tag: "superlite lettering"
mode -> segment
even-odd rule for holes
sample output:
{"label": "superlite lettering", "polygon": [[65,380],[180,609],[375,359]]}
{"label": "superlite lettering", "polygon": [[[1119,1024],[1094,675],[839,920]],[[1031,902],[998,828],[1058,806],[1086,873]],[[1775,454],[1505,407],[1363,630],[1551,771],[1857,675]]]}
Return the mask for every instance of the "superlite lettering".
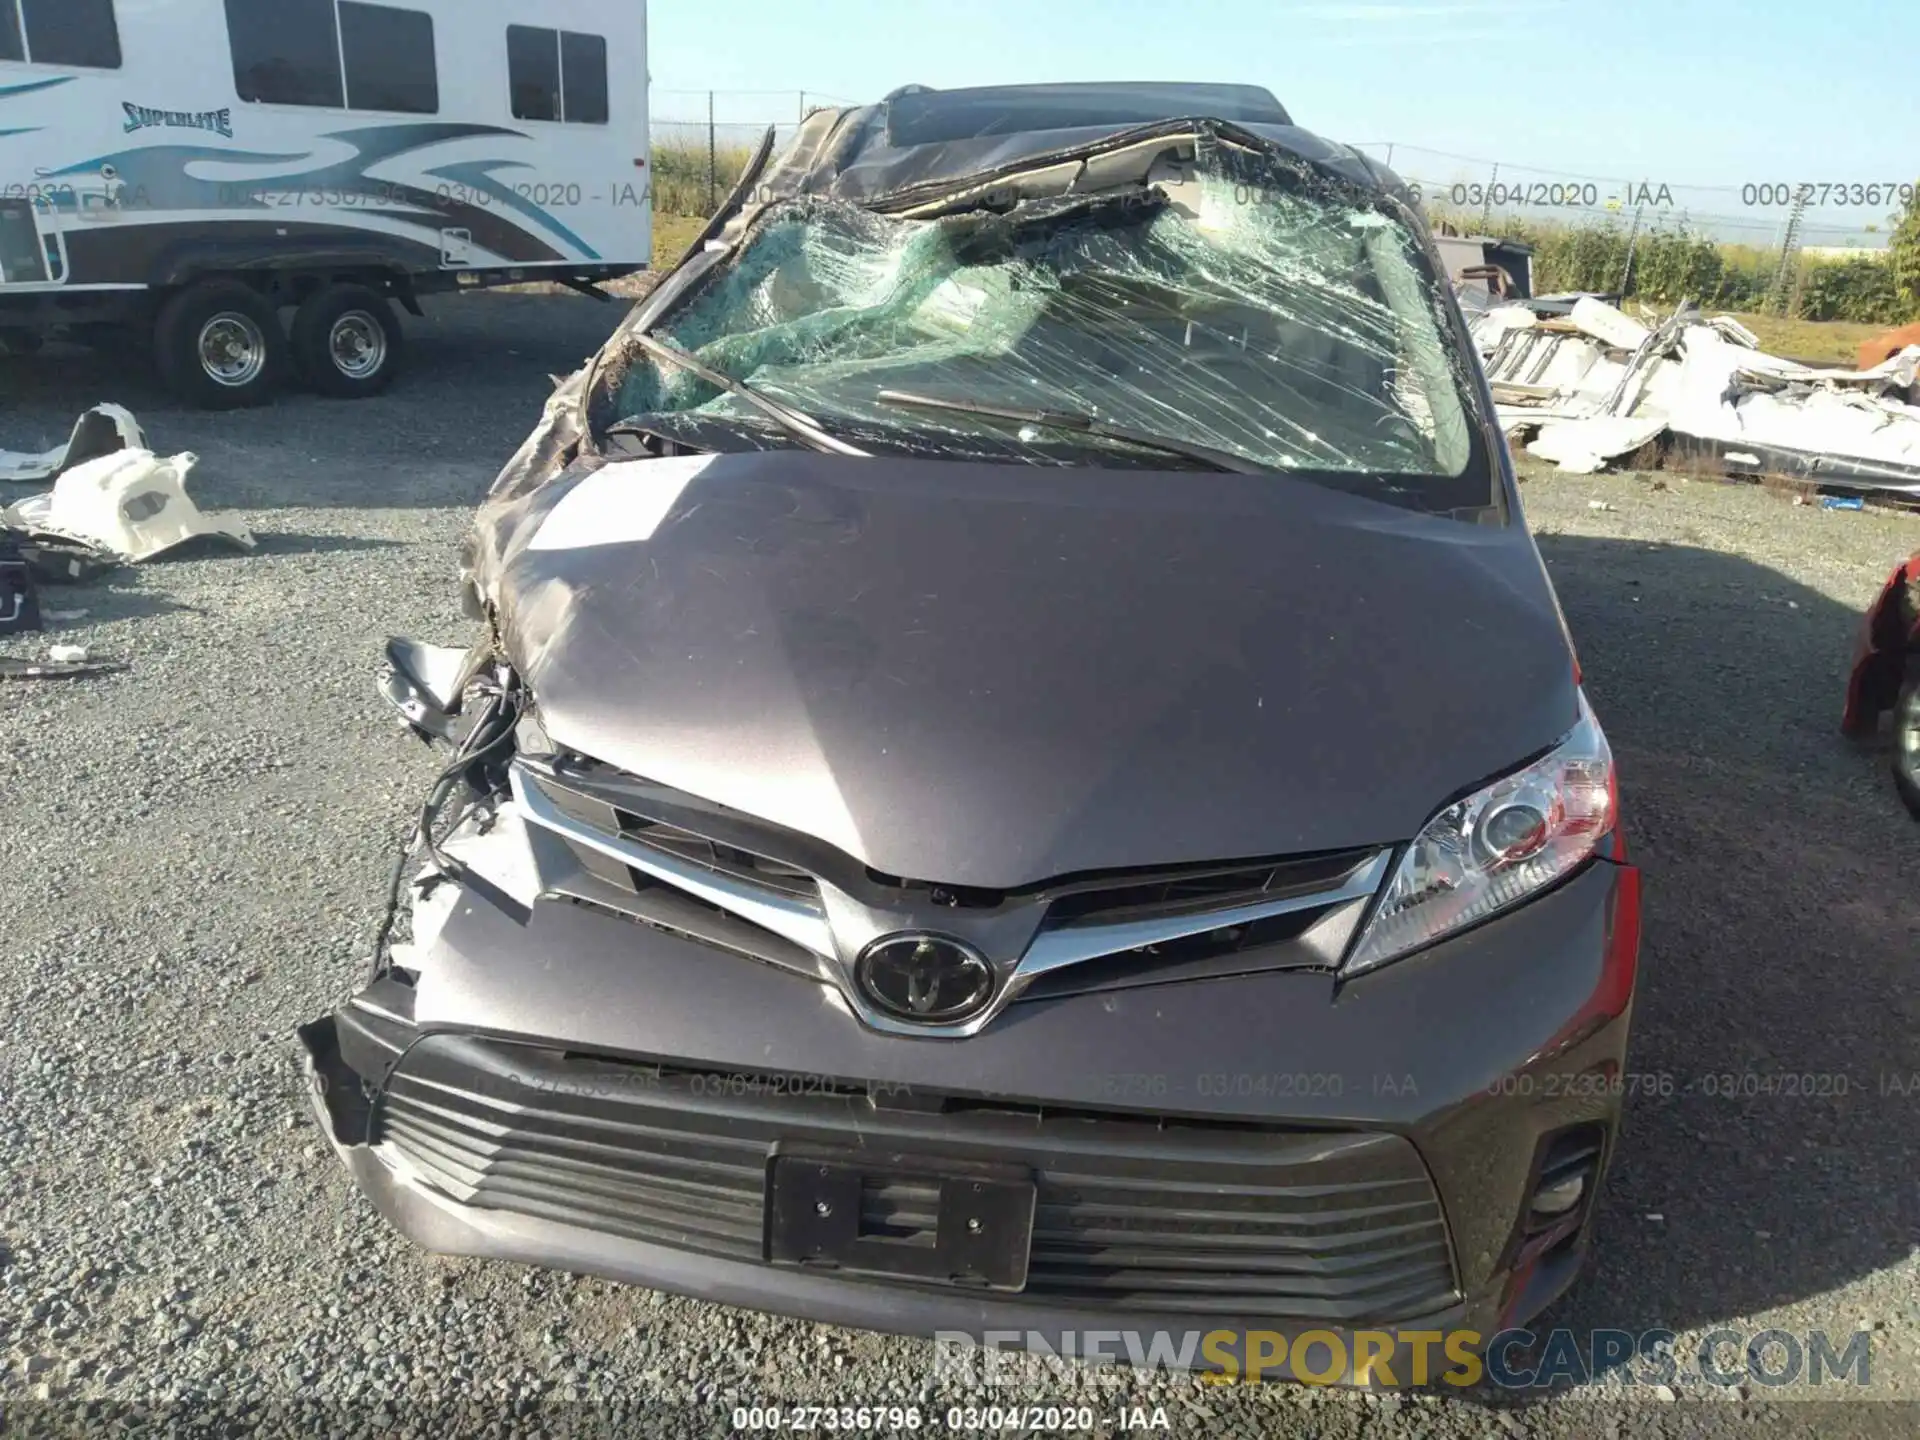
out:
{"label": "superlite lettering", "polygon": [[233,137],[230,108],[198,112],[162,110],[123,102],[123,108],[126,115],[125,134],[152,127],[185,128],[205,131],[229,138]]}

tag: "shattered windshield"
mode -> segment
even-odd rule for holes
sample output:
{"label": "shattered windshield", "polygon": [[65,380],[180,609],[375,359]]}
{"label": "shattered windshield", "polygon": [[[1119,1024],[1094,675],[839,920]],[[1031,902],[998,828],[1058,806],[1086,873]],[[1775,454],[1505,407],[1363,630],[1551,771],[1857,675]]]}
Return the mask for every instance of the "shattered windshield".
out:
{"label": "shattered windshield", "polygon": [[[839,201],[808,197],[774,205],[755,222],[735,255],[667,311],[650,332],[848,441],[952,458],[1193,468],[1192,451],[1215,452],[1235,468],[1301,472],[1441,509],[1485,503],[1491,475],[1467,476],[1474,448],[1459,358],[1444,338],[1442,307],[1411,232],[1376,198],[1308,179],[1270,157],[1199,148],[1119,192],[1057,196],[918,219],[891,217]],[[619,385],[615,414],[710,429],[712,420],[763,430],[767,420],[740,397],[658,356],[635,353]]]}

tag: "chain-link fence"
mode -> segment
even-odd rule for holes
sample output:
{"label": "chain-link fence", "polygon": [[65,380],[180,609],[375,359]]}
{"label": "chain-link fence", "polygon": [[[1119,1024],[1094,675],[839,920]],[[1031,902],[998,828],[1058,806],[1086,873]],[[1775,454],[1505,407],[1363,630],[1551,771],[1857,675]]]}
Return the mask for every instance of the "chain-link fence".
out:
{"label": "chain-link fence", "polygon": [[1579,227],[1617,223],[1623,228],[1682,229],[1720,242],[1778,249],[1786,237],[1795,202],[1804,198],[1804,215],[1796,231],[1804,244],[1835,249],[1884,246],[1891,213],[1912,193],[1912,175],[1846,184],[1807,181],[1791,174],[1769,174],[1706,185],[1662,174],[1606,176],[1577,169],[1565,171],[1455,154],[1400,142],[1362,143],[1355,147],[1384,162],[1419,192],[1430,219],[1463,231],[1502,233],[1513,225],[1558,224]]}
{"label": "chain-link fence", "polygon": [[[1623,229],[1681,229],[1722,242],[1778,250],[1795,201],[1808,191],[1797,238],[1803,245],[1841,250],[1884,246],[1888,213],[1904,203],[1898,176],[1885,183],[1812,185],[1784,175],[1700,185],[1662,176],[1596,175],[1459,155],[1411,144],[1381,141],[1356,147],[1385,162],[1418,190],[1432,220],[1455,229],[1500,231],[1511,226],[1619,224]],[[800,89],[769,91],[656,89],[651,92],[656,206],[663,214],[710,215],[769,125],[783,146],[812,108],[861,102],[819,91]]]}
{"label": "chain-link fence", "polygon": [[772,91],[682,90],[654,88],[651,93],[651,120],[655,207],[659,213],[706,216],[716,208],[769,126],[776,131],[776,146],[790,141],[804,116],[819,107],[859,103],[813,90]]}
{"label": "chain-link fence", "polygon": [[1493,235],[1533,246],[1535,287],[1544,290],[1615,290],[1665,304],[1686,297],[1714,307],[1811,319],[1897,324],[1912,317],[1912,299],[1900,290],[1887,259],[1889,238],[1920,184],[1893,172],[1876,179],[1803,179],[1786,172],[1706,184],[1661,175],[1609,176],[1465,156],[1397,142],[1378,142],[1355,147],[1389,165],[1413,189],[1436,232]]}

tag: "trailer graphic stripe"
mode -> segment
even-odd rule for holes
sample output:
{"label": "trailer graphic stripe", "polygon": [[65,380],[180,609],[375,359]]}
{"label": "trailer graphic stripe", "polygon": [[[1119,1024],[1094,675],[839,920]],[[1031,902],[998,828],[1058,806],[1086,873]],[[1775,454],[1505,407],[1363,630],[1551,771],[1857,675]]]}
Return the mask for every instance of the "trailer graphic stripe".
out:
{"label": "trailer graphic stripe", "polygon": [[243,219],[158,221],[129,229],[110,231],[83,228],[69,233],[69,256],[76,273],[123,275],[127,281],[165,285],[184,283],[202,270],[206,257],[216,254],[221,265],[246,270],[291,247],[326,264],[377,269],[393,263],[428,272],[438,267],[438,246],[396,235],[331,225],[250,218]]}
{"label": "trailer graphic stripe", "polygon": [[527,216],[575,246],[585,258],[596,260],[602,257],[590,245],[548,212],[495,179],[492,172],[498,169],[532,169],[523,161],[474,161],[447,165],[426,172],[430,175],[491,195],[505,205]]}
{"label": "trailer graphic stripe", "polygon": [[43,90],[71,82],[76,77],[70,76],[62,76],[11,86],[0,86],[0,101],[15,96]]}
{"label": "trailer graphic stripe", "polygon": [[[420,122],[330,133],[321,137],[351,145],[357,153],[342,161],[316,163],[314,155],[239,151],[199,145],[157,144],[95,157],[52,172],[50,178],[96,175],[105,164],[115,166],[126,194],[142,209],[172,212],[268,209],[267,193],[290,191],[351,194],[417,207],[417,213],[359,210],[434,228],[450,224],[469,229],[476,242],[509,260],[534,261],[569,258],[513,221],[505,211],[512,210],[577,249],[584,259],[599,259],[598,253],[558,220],[491,177],[491,170],[521,163],[501,160],[466,162],[426,173],[435,175],[460,174],[462,184],[501,201],[499,210],[432,193],[413,185],[376,179],[368,173],[373,167],[415,151],[451,141],[484,137],[528,138],[520,132],[492,125]],[[232,165],[292,165],[304,161],[307,168],[243,181],[201,179],[187,169],[196,162]],[[62,207],[73,208],[68,196]]]}

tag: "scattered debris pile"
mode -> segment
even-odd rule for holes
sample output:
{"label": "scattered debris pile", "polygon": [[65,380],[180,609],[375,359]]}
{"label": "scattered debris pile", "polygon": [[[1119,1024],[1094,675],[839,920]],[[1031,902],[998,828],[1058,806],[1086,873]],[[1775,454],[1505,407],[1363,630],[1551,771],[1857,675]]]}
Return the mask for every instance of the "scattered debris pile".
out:
{"label": "scattered debris pile", "polygon": [[133,415],[118,406],[102,405],[80,417],[69,445],[36,456],[0,451],[0,479],[54,479],[52,488],[0,508],[0,545],[42,582],[80,582],[118,565],[142,562],[196,537],[218,535],[250,550],[256,542],[245,527],[205,516],[185,493],[185,482],[198,457],[189,452],[162,458],[146,448],[144,435]]}
{"label": "scattered debris pile", "polygon": [[[0,450],[0,480],[22,482],[53,480],[52,488],[0,507],[0,636],[40,630],[46,620],[80,618],[86,610],[43,610],[36,587],[45,582],[83,582],[117,566],[142,562],[200,536],[220,536],[250,550],[256,542],[244,527],[204,515],[185,493],[185,480],[198,458],[189,452],[163,458],[149,450],[136,418],[119,406],[101,405],[81,416],[67,444],[37,455]],[[43,662],[0,655],[0,681],[78,678],[124,669],[122,663],[92,658],[85,646],[54,644]]]}
{"label": "scattered debris pile", "polygon": [[1689,302],[1653,329],[1590,295],[1576,300],[1565,315],[1542,315],[1524,303],[1486,310],[1472,325],[1501,422],[1509,436],[1568,472],[1591,473],[1658,441],[1693,458],[1716,460],[1729,474],[1781,475],[1849,489],[1888,491],[1920,497],[1920,345],[1912,345],[1867,370],[1822,369],[1763,353],[1755,336],[1729,316],[1707,318]]}

